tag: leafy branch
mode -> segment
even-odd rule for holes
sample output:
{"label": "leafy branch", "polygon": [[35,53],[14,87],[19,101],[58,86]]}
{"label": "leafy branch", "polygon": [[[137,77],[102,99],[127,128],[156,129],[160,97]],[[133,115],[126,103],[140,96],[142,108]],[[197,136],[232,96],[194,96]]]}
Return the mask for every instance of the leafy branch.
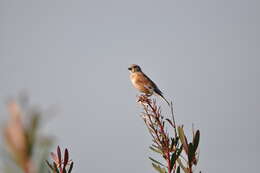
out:
{"label": "leafy branch", "polygon": [[57,152],[56,154],[52,152],[51,151],[52,164],[48,161],[46,159],[46,162],[49,167],[52,171],[54,173],[71,173],[71,172],[73,168],[73,164],[72,160],[69,160],[69,152],[67,148],[66,148],[64,152],[64,156],[62,159],[62,153],[59,146],[57,148]]}
{"label": "leafy branch", "polygon": [[[162,115],[161,108],[157,105],[156,100],[152,100],[145,95],[141,95],[138,100],[143,108],[142,117],[145,123],[152,138],[152,145],[149,147],[152,151],[161,155],[165,163],[162,163],[155,159],[150,157],[149,158],[152,162],[152,166],[160,173],[180,173],[180,168],[186,173],[193,173],[193,166],[197,165],[198,158],[198,154],[197,150],[199,144],[200,134],[199,130],[193,133],[193,140],[189,143],[183,129],[183,125],[181,126],[176,126],[173,110],[173,106],[171,102],[170,106],[171,118],[172,119],[166,118]],[[169,127],[169,132],[167,131]]]}

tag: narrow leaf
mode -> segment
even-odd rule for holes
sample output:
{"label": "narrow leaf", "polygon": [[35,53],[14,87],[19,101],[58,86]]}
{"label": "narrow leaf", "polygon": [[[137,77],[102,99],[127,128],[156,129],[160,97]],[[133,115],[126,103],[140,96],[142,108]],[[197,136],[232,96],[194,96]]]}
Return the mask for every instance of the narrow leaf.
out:
{"label": "narrow leaf", "polygon": [[190,164],[193,162],[195,154],[194,148],[192,143],[190,143],[189,146],[188,155],[188,159]]}
{"label": "narrow leaf", "polygon": [[160,173],[166,173],[166,170],[165,169],[160,167],[160,166],[153,163],[152,164],[152,165],[154,168],[156,170]]}
{"label": "narrow leaf", "polygon": [[164,167],[166,166],[164,165],[158,161],[150,157],[148,158],[155,163],[160,165]]}
{"label": "narrow leaf", "polygon": [[64,163],[66,163],[66,165],[69,159],[69,153],[67,148],[65,149],[64,158]]}
{"label": "narrow leaf", "polygon": [[181,145],[181,146],[177,151],[172,154],[171,159],[171,166],[170,164],[171,168],[172,169],[176,162],[176,161],[179,157],[182,151],[182,146],[184,145]]}
{"label": "narrow leaf", "polygon": [[178,166],[176,172],[176,173],[180,173],[180,166]]}
{"label": "narrow leaf", "polygon": [[174,127],[174,126],[171,120],[167,118],[166,117],[166,122],[167,120],[169,124],[173,127]]}
{"label": "narrow leaf", "polygon": [[171,163],[170,165],[171,171],[176,161],[177,156],[176,153],[177,152],[174,152],[171,157],[171,161],[170,159]]}
{"label": "narrow leaf", "polygon": [[60,164],[62,159],[61,158],[61,151],[59,145],[57,148],[57,152],[59,163]]}
{"label": "narrow leaf", "polygon": [[162,154],[162,150],[161,152],[160,150],[150,146],[149,148],[153,151],[157,153]]}
{"label": "narrow leaf", "polygon": [[73,168],[73,162],[71,162],[68,172],[68,173],[72,173],[71,172]]}
{"label": "narrow leaf", "polygon": [[66,147],[64,154],[64,160],[63,165],[64,163],[64,168],[65,168],[68,162],[69,158],[69,153]]}
{"label": "narrow leaf", "polygon": [[183,145],[185,151],[188,155],[188,146],[186,138],[184,132],[183,127],[178,126],[178,132],[180,140]]}
{"label": "narrow leaf", "polygon": [[53,170],[54,169],[52,165],[46,160],[45,161],[47,165],[48,165],[51,170]]}
{"label": "narrow leaf", "polygon": [[175,139],[173,138],[171,138],[170,150],[172,150],[175,143]]}
{"label": "narrow leaf", "polygon": [[201,131],[197,130],[195,136],[193,140],[193,144],[195,152],[196,152],[197,149],[199,144],[200,136],[200,132]]}

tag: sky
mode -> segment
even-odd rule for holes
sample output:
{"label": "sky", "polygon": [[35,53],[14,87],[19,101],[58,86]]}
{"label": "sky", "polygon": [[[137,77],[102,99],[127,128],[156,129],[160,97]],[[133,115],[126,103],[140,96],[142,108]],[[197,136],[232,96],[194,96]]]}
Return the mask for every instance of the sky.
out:
{"label": "sky", "polygon": [[[136,101],[137,92],[131,85],[127,68],[131,63],[139,64],[143,70],[159,87],[165,94],[166,98],[174,101],[177,124],[184,124],[186,133],[190,133],[192,124],[201,131],[200,158],[197,171],[215,173],[220,172],[257,172],[260,150],[259,119],[260,107],[260,67],[260,33],[260,24],[259,15],[260,1],[225,0],[169,1],[138,0],[84,1],[52,0],[38,1],[0,0],[0,122],[7,118],[5,107],[7,98],[15,96],[25,89],[29,94],[31,102],[45,109],[54,106],[58,108],[58,113],[43,128],[43,132],[57,137],[57,143],[62,147],[68,147],[75,164],[74,172],[109,172],[113,173],[154,172],[148,157],[152,155],[148,148],[151,143],[151,139],[139,115],[142,110]],[[159,102],[167,112],[166,104],[158,98]]]}

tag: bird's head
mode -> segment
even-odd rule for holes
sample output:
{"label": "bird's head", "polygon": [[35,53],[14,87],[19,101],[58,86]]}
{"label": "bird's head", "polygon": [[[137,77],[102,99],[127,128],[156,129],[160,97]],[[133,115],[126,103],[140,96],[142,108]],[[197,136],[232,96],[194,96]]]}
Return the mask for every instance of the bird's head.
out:
{"label": "bird's head", "polygon": [[141,72],[141,70],[140,66],[136,65],[137,64],[133,64],[127,69],[132,73],[137,72]]}

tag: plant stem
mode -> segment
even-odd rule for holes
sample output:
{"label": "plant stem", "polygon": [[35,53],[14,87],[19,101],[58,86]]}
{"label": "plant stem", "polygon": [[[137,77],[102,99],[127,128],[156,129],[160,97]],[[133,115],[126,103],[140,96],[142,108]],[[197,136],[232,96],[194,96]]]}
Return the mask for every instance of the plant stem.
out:
{"label": "plant stem", "polygon": [[167,162],[168,166],[167,164],[168,168],[168,173],[171,173],[172,169],[171,171],[171,162],[170,155],[169,151],[168,150],[166,154]]}

